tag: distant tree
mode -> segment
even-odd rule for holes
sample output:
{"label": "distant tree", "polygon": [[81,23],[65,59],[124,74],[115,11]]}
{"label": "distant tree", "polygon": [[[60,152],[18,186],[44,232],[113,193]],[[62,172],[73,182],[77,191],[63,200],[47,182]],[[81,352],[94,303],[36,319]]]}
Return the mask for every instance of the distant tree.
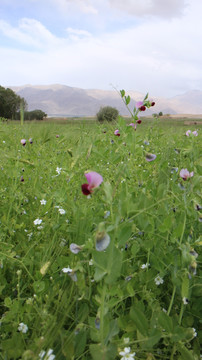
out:
{"label": "distant tree", "polygon": [[41,110],[38,109],[28,112],[29,114],[29,119],[32,120],[43,120],[46,116],[47,118],[47,114]]}
{"label": "distant tree", "polygon": [[16,114],[19,110],[22,103],[23,108],[25,109],[27,104],[26,103],[25,99],[19,96],[12,90],[8,88],[3,88],[5,87],[0,86],[0,116],[5,118],[8,119],[15,119]]}
{"label": "distant tree", "polygon": [[109,122],[116,120],[117,120],[119,113],[117,109],[110,106],[105,106],[107,107],[101,107],[99,111],[96,115],[97,116],[97,120],[100,122],[108,121]]}
{"label": "distant tree", "polygon": [[[47,118],[47,114],[41,110],[37,109],[36,110],[28,111],[24,111],[24,120],[43,120],[46,116]],[[19,111],[16,115],[16,120],[20,120],[20,113]]]}
{"label": "distant tree", "polygon": [[161,116],[163,116],[163,112],[161,110],[158,115]]}

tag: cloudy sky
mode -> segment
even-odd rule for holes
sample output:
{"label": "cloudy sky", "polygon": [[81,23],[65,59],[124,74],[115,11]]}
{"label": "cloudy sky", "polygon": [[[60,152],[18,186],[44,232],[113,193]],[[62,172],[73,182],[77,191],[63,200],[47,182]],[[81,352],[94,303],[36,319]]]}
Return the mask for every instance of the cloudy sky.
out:
{"label": "cloudy sky", "polygon": [[0,85],[5,86],[30,84],[35,85],[61,84],[88,89],[92,88],[111,90],[111,84],[119,89],[134,90],[158,96],[173,96],[194,89],[202,90],[202,23],[201,19],[202,9],[202,0],[0,0]]}

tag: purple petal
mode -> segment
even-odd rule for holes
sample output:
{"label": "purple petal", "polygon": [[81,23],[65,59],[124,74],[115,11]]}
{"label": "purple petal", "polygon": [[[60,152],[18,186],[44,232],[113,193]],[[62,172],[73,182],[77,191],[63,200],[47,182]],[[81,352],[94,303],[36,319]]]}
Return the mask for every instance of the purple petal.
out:
{"label": "purple petal", "polygon": [[90,173],[86,173],[85,176],[88,182],[90,189],[98,187],[103,181],[103,179],[101,175],[99,173],[95,172],[88,172]]}
{"label": "purple petal", "polygon": [[143,104],[143,101],[139,101],[137,102],[136,103],[136,108],[138,108],[142,106],[143,106],[144,102]]}
{"label": "purple petal", "polygon": [[191,130],[189,130],[186,132],[186,136],[189,136],[191,132]]}
{"label": "purple petal", "polygon": [[110,237],[107,233],[103,232],[101,232],[97,234],[96,241],[96,250],[99,251],[103,251],[109,246],[110,242]]}
{"label": "purple petal", "polygon": [[154,154],[149,153],[147,154],[146,155],[146,161],[150,162],[151,161],[155,160],[156,159],[156,155]]}
{"label": "purple petal", "polygon": [[184,180],[186,180],[190,175],[189,171],[186,169],[181,169],[180,173],[180,177]]}

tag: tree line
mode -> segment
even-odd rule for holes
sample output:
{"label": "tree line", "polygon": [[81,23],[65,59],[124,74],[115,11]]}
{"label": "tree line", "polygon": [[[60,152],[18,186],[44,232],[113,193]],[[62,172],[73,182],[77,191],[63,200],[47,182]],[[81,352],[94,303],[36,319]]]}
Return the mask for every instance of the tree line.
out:
{"label": "tree line", "polygon": [[27,111],[27,104],[26,100],[18,95],[11,89],[0,86],[0,117],[5,119],[16,120],[20,120],[20,111],[23,111],[25,120],[43,120],[44,117],[47,117],[47,114],[41,110],[37,109],[32,111]]}

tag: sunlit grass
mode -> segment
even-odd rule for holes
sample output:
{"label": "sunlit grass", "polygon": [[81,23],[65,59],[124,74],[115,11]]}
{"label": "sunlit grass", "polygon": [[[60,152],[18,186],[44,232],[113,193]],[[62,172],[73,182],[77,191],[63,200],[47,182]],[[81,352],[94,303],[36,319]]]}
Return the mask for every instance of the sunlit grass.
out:
{"label": "sunlit grass", "polygon": [[[1,318],[2,341],[0,346],[2,359],[40,359],[39,352],[52,350],[57,359],[89,359],[102,360],[119,359],[125,347],[130,347],[137,359],[197,359],[200,353],[201,283],[200,269],[201,265],[200,212],[201,201],[200,126],[194,124],[189,127],[192,131],[199,128],[199,135],[187,137],[185,133],[188,128],[183,124],[173,128],[162,121],[144,119],[135,132],[133,128],[126,125],[125,120],[119,119],[118,124],[99,124],[93,120],[62,124],[43,122],[26,123],[22,126],[18,123],[1,124],[0,135],[0,178],[1,222],[0,226]],[[84,172],[94,171],[102,175],[104,182],[88,197],[82,194],[81,185],[86,182]],[[96,250],[96,237],[101,228],[111,238],[104,252]],[[185,182],[180,177],[180,170],[186,168],[195,175]],[[75,255],[70,249],[72,242],[83,249]],[[150,163],[145,158],[148,153],[157,155]],[[69,267],[73,272],[67,274],[61,270]],[[119,129],[120,137],[114,136],[114,129]],[[21,139],[27,139],[26,145],[22,147]],[[29,143],[28,138],[33,138],[33,144]],[[189,301],[186,306],[184,298]],[[196,337],[192,328],[198,333]]]}

